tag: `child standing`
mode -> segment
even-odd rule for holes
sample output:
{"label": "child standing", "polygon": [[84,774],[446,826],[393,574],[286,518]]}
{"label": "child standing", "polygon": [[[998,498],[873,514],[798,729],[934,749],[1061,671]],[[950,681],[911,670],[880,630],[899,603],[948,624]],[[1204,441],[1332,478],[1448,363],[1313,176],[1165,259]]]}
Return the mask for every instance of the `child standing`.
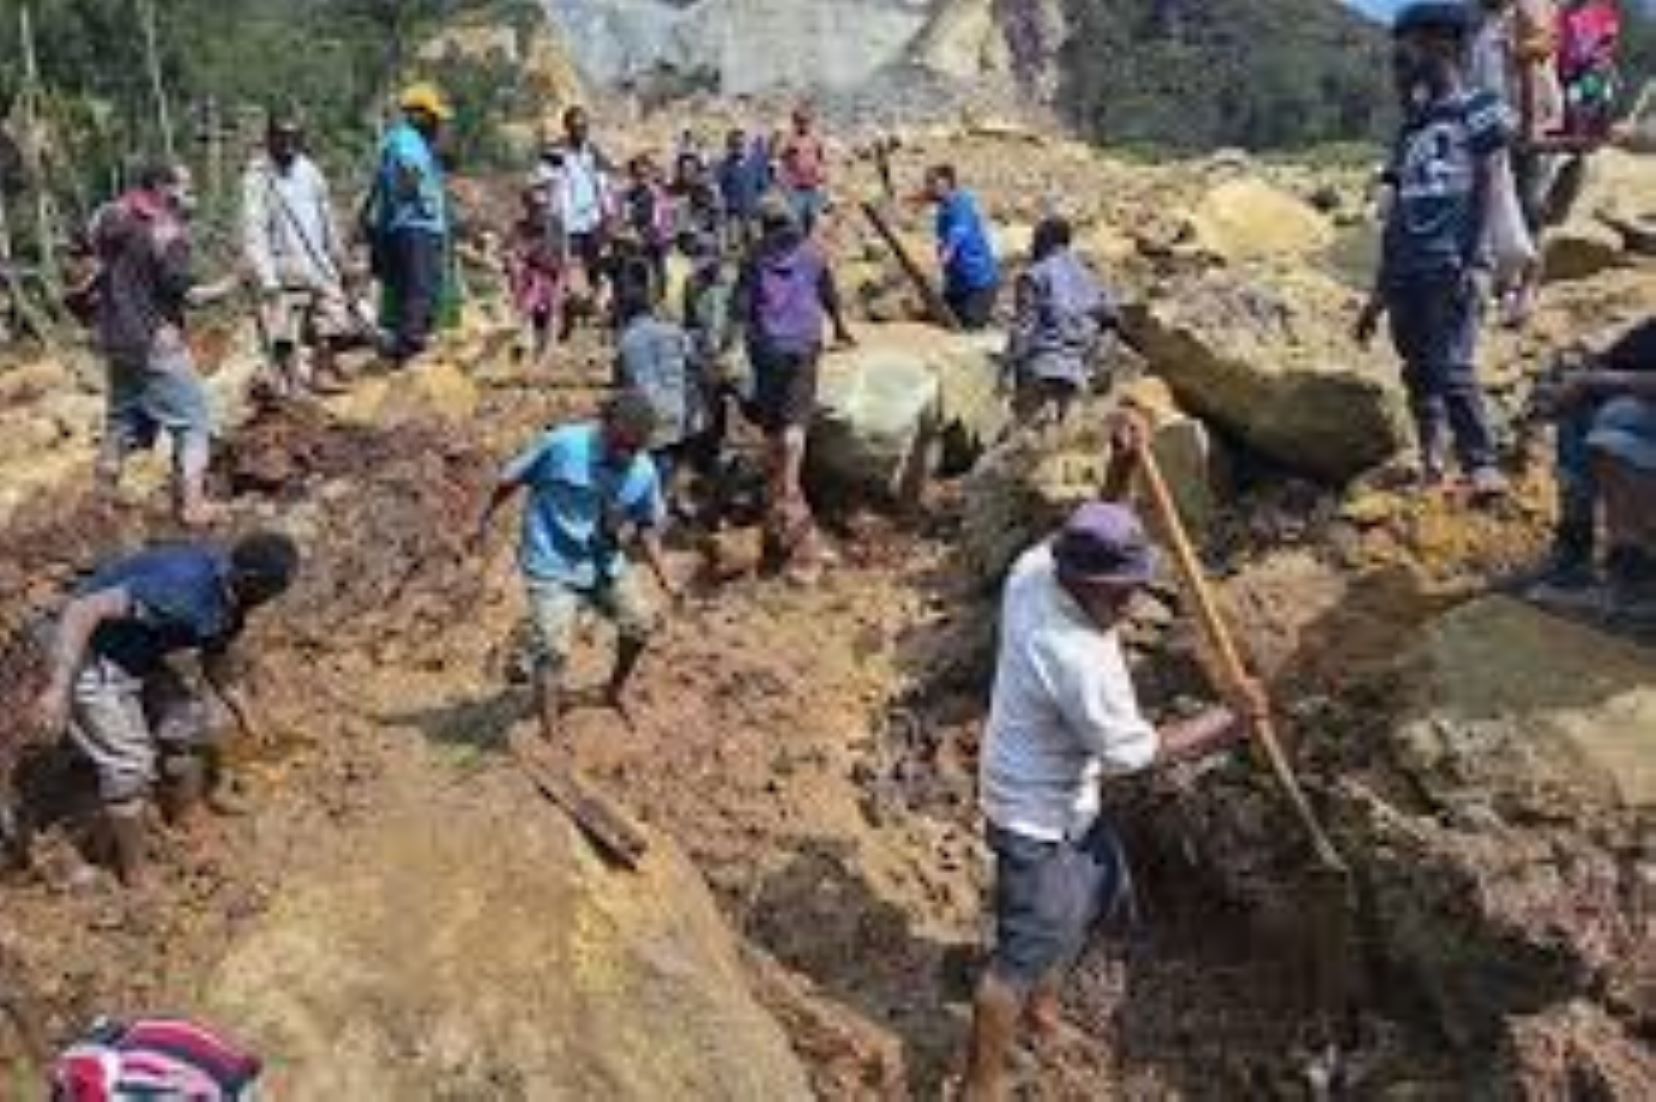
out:
{"label": "child standing", "polygon": [[1371,341],[1382,315],[1389,315],[1392,340],[1400,358],[1421,454],[1422,482],[1432,486],[1445,478],[1449,441],[1477,499],[1503,496],[1507,483],[1496,466],[1494,441],[1482,389],[1475,371],[1481,307],[1479,283],[1488,199],[1496,166],[1513,133],[1508,110],[1497,96],[1467,90],[1462,63],[1472,28],[1468,9],[1458,3],[1416,3],[1397,17],[1393,66],[1405,118],[1387,175],[1395,195],[1384,230],[1381,262],[1374,291],[1359,319],[1356,338],[1364,345]]}
{"label": "child standing", "polygon": [[555,214],[551,186],[537,181],[522,192],[522,214],[513,227],[507,250],[506,265],[511,296],[524,332],[524,346],[537,366],[546,366],[560,327],[564,293],[563,246],[559,221]]}
{"label": "child standing", "polygon": [[659,169],[651,155],[642,154],[633,158],[628,164],[629,184],[622,196],[623,217],[627,234],[650,267],[656,296],[663,294],[667,284],[667,258],[673,242],[675,218],[670,197],[661,182]]}

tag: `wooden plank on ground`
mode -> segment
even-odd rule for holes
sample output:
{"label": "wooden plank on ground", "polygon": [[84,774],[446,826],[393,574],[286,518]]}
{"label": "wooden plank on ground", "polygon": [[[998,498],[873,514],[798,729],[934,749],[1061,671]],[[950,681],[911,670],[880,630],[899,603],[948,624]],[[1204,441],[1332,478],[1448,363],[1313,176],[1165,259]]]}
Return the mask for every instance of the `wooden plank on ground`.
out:
{"label": "wooden plank on ground", "polygon": [[568,814],[605,858],[628,869],[636,869],[649,847],[643,833],[610,804],[578,779],[568,757],[530,733],[514,733],[510,740],[510,749],[517,763],[542,796]]}

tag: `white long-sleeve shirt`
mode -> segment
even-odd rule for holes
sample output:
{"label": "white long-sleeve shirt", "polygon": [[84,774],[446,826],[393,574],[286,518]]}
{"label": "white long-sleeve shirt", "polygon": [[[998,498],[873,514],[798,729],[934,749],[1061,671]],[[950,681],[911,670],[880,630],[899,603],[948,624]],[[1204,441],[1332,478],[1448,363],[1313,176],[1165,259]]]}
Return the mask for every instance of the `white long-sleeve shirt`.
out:
{"label": "white long-sleeve shirt", "polygon": [[1004,830],[1046,842],[1083,835],[1099,812],[1101,776],[1136,772],[1149,766],[1160,748],[1156,729],[1142,716],[1117,632],[1100,630],[1058,581],[1050,546],[1044,543],[1026,552],[1015,564],[1004,589],[999,651],[988,730],[980,760],[980,798],[986,818]]}
{"label": "white long-sleeve shirt", "polygon": [[243,251],[260,284],[264,289],[291,288],[329,289],[341,283],[343,249],[332,209],[328,183],[316,164],[301,153],[283,171],[267,157],[260,156],[249,165],[243,177]]}

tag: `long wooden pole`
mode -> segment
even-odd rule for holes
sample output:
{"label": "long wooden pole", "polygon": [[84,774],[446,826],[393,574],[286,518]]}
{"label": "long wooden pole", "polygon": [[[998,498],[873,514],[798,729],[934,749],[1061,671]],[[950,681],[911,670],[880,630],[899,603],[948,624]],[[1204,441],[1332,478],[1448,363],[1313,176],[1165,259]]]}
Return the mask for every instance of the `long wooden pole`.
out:
{"label": "long wooden pole", "polygon": [[161,133],[163,152],[169,161],[175,161],[177,156],[171,113],[162,74],[159,52],[154,0],[143,0],[143,23],[147,66],[156,115]]}
{"label": "long wooden pole", "polygon": [[[1195,607],[1197,620],[1220,665],[1215,674],[1226,682],[1221,688],[1233,689],[1250,679],[1230,632],[1220,612],[1170,490],[1149,442],[1141,441],[1137,456],[1140,478],[1173,552],[1174,565]],[[1346,873],[1349,869],[1320,823],[1301,786],[1272,723],[1266,718],[1254,724],[1254,734],[1263,750],[1273,775],[1308,835],[1319,863],[1330,870]]]}
{"label": "long wooden pole", "polygon": [[865,202],[860,204],[865,216],[889,249],[920,296],[933,320],[951,331],[958,331],[962,326],[923,268],[914,260],[878,208],[872,203]]}
{"label": "long wooden pole", "polygon": [[44,129],[40,109],[41,91],[30,10],[26,4],[19,8],[20,43],[23,55],[23,86],[21,98],[23,125],[25,132],[23,147],[25,166],[34,190],[34,207],[39,268],[49,287],[56,287],[56,254],[50,190],[47,177],[44,148]]}
{"label": "long wooden pole", "polygon": [[0,186],[0,266],[8,266],[14,257],[9,217],[4,188]]}

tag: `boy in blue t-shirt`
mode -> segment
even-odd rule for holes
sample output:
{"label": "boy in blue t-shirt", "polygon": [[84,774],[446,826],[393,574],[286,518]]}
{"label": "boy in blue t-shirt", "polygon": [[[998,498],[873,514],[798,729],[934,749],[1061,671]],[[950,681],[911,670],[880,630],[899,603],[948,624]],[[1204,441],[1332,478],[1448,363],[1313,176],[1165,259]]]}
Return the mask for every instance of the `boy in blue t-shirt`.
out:
{"label": "boy in blue t-shirt", "polygon": [[1487,203],[1497,156],[1512,139],[1513,126],[1506,104],[1490,93],[1467,90],[1462,67],[1471,26],[1469,10],[1461,3],[1417,3],[1400,14],[1396,23],[1393,65],[1405,117],[1386,175],[1394,196],[1384,229],[1381,262],[1375,289],[1358,322],[1357,339],[1365,345],[1372,339],[1382,315],[1389,315],[1392,340],[1400,358],[1421,452],[1423,483],[1435,484],[1445,477],[1448,437],[1477,498],[1502,496],[1507,486],[1496,465],[1493,435],[1475,366],[1481,307],[1477,275],[1481,266]]}
{"label": "boy in blue t-shirt", "polygon": [[622,544],[625,529],[635,529],[642,554],[668,596],[677,592],[667,570],[659,538],[666,516],[658,475],[647,451],[655,425],[654,409],[644,396],[627,390],[606,401],[599,421],[562,426],[548,432],[506,466],[482,516],[475,539],[480,546],[498,510],[521,490],[527,490],[519,548],[519,565],[524,576],[535,634],[535,688],[543,736],[550,742],[556,739],[563,702],[563,677],[580,611],[590,607],[615,623],[620,634],[615,663],[606,691],[606,702],[619,708],[626,685],[641,659],[653,627],[654,612],[630,575]]}

